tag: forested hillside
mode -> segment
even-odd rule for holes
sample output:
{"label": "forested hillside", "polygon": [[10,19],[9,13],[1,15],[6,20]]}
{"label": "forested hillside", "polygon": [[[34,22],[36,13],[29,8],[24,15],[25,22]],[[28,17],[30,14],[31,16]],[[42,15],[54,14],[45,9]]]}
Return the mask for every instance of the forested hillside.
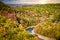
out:
{"label": "forested hillside", "polygon": [[[25,29],[22,25],[18,23],[17,18],[15,12],[16,14],[15,10],[11,9],[12,8],[8,6],[1,2],[0,3],[0,40],[39,40],[39,38],[37,38],[37,37],[32,35],[27,31]],[[19,24],[19,25],[18,26],[18,24]]]}
{"label": "forested hillside", "polygon": [[3,9],[4,10],[8,10],[8,8],[11,8],[9,6],[5,4],[0,1],[0,10]]}
{"label": "forested hillside", "polygon": [[40,39],[34,35],[30,34],[27,30],[28,27],[30,26],[34,26],[34,32],[40,35],[42,35],[47,37],[56,38],[54,39],[59,40],[60,38],[60,4],[50,4],[40,5],[36,4],[38,5],[26,6],[22,6],[12,7],[8,6],[5,4],[1,2],[0,3],[0,40],[42,40]]}
{"label": "forested hillside", "polygon": [[60,4],[46,4],[44,5],[39,5],[29,6],[25,6],[15,7],[14,9],[18,11],[20,11],[20,15],[18,15],[21,20],[21,23],[25,28],[29,26],[35,26],[35,30],[34,28],[35,32],[35,33],[48,37],[57,39],[58,40],[60,39],[60,10],[59,12],[60,8]]}

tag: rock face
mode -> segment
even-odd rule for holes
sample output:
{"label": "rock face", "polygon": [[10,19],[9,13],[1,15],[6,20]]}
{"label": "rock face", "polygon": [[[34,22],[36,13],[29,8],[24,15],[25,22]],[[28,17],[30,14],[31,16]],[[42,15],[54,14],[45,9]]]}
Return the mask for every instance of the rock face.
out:
{"label": "rock face", "polygon": [[11,12],[4,13],[6,12],[2,11],[0,13],[1,16],[4,16],[9,19],[16,21],[16,19],[15,12],[13,12],[9,13]]}

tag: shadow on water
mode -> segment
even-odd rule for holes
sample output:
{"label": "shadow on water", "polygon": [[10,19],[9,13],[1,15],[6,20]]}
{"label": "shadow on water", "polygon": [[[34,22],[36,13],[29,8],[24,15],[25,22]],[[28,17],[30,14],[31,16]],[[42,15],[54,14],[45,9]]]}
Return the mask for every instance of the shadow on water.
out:
{"label": "shadow on water", "polygon": [[35,28],[32,27],[30,27],[26,29],[31,33],[33,32],[31,31]]}

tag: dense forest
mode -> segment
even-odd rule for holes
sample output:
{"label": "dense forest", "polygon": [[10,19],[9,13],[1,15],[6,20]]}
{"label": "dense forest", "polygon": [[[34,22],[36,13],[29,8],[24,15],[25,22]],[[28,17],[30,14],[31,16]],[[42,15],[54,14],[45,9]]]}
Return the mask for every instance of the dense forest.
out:
{"label": "dense forest", "polygon": [[20,6],[12,7],[5,4],[1,2],[0,3],[0,40],[42,40],[40,39],[36,36],[31,34],[27,31],[27,28],[30,26],[34,26],[34,32],[40,35],[47,36],[45,37],[56,38],[54,39],[59,40],[60,38],[60,4],[42,4],[44,5],[40,4],[27,6],[28,5],[24,6],[26,5],[22,6]]}

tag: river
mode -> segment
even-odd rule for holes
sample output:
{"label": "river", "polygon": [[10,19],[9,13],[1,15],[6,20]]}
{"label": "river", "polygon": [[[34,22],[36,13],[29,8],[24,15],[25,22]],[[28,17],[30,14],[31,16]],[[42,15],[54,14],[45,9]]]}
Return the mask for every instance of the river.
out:
{"label": "river", "polygon": [[46,40],[54,40],[56,39],[46,37],[38,34],[34,32],[34,27],[30,27],[26,29],[30,32],[30,34],[37,36],[39,39]]}

